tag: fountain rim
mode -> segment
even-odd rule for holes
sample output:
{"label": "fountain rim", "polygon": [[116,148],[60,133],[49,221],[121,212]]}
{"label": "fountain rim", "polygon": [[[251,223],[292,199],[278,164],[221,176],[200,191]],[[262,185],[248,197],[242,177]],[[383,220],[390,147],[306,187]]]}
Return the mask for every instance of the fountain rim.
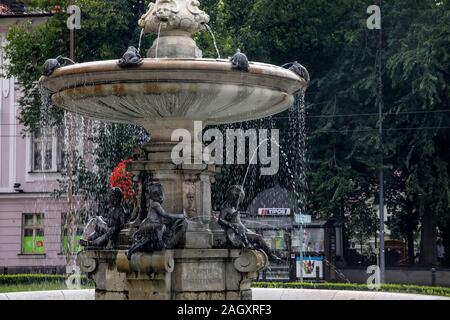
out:
{"label": "fountain rim", "polygon": [[[122,68],[117,65],[118,60],[102,60],[75,64],[61,67],[55,70],[51,76],[43,76],[39,79],[39,83],[44,87],[54,93],[73,86],[66,83],[54,83],[59,78],[63,78],[69,76],[92,76],[103,73],[121,73],[155,71],[175,71],[214,72],[218,72],[234,74],[247,74],[250,76],[262,76],[278,78],[299,83],[298,89],[307,88],[307,82],[302,78],[290,70],[274,65],[257,62],[250,62],[250,68],[249,72],[233,70],[230,61],[225,59],[189,58],[179,59],[181,58],[145,58],[139,66],[128,68]],[[111,79],[111,82],[121,80],[119,79]],[[136,82],[142,82],[137,80]]]}
{"label": "fountain rim", "polygon": [[[301,77],[292,71],[278,66],[255,62],[251,62],[249,72],[234,70],[230,61],[223,59],[194,59],[164,58],[160,59],[146,58],[140,65],[128,68],[122,68],[117,64],[118,60],[108,60],[82,63],[57,68],[50,77],[41,77],[39,85],[49,91],[55,104],[64,109],[81,114],[87,117],[109,122],[122,123],[131,123],[143,125],[150,132],[163,124],[155,124],[153,120],[164,123],[164,127],[175,125],[174,120],[201,120],[205,123],[212,124],[233,123],[258,119],[276,114],[285,110],[293,103],[295,94],[307,89],[308,83]],[[208,91],[215,86],[221,86],[233,93],[232,99],[224,102],[220,110],[202,110],[201,114],[156,116],[152,118],[142,106],[138,107],[138,114],[128,115],[119,114],[115,115],[110,115],[110,106],[105,109],[105,114],[100,114],[84,110],[75,104],[79,101],[84,104],[89,103],[89,99],[96,99],[108,96],[118,96],[133,100],[136,95],[158,96],[166,90],[172,90],[176,92],[186,90],[194,90],[196,94]],[[216,111],[222,112],[224,107],[229,108],[233,107],[233,100],[243,92],[247,91],[246,87],[257,94],[248,95],[245,99],[258,99],[258,93],[265,92],[272,102],[261,103],[261,108],[246,108],[237,110],[232,115],[228,114],[217,115]],[[71,101],[76,105],[67,105],[65,101]]]}

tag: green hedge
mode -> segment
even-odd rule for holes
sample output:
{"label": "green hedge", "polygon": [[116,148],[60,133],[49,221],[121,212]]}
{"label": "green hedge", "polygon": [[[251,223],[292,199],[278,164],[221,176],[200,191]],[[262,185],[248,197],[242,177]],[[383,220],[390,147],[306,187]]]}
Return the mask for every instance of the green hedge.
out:
{"label": "green hedge", "polygon": [[[58,275],[48,274],[14,274],[10,275],[0,275],[0,285],[10,285],[29,284],[52,283],[63,283],[66,279],[64,275],[56,274]],[[85,276],[81,276],[81,285],[89,284],[91,282]]]}
{"label": "green hedge", "polygon": [[[311,289],[334,290],[342,290],[365,291],[371,291],[366,285],[362,284],[336,283],[315,283],[303,282],[305,283],[295,282],[255,282],[252,287],[259,288],[277,288],[300,289]],[[381,286],[380,291],[384,292],[403,293],[408,293],[430,295],[443,296],[450,297],[450,288],[446,287],[436,287],[412,285],[392,284],[386,284]]]}

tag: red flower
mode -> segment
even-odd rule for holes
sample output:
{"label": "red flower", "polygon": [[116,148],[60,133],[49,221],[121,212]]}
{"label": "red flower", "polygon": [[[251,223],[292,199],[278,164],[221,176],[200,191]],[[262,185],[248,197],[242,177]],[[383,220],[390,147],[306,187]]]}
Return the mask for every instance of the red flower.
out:
{"label": "red flower", "polygon": [[110,178],[110,185],[112,189],[117,187],[121,189],[124,195],[124,200],[130,200],[134,198],[136,194],[133,183],[133,174],[127,171],[126,170],[126,164],[132,162],[131,158],[118,163],[120,164],[114,169]]}

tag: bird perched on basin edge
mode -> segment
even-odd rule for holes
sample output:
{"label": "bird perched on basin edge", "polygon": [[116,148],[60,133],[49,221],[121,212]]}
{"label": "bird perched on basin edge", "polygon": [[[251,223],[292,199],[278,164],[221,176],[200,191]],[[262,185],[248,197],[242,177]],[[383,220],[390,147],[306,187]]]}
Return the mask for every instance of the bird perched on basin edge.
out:
{"label": "bird perched on basin edge", "polygon": [[237,51],[235,55],[231,58],[232,68],[233,69],[243,71],[249,71],[249,62],[247,56],[243,53],[241,53],[240,49],[237,49]]}
{"label": "bird perched on basin edge", "polygon": [[308,83],[310,82],[310,76],[308,70],[302,65],[296,61],[295,61],[289,69],[301,77]]}
{"label": "bird perched on basin edge", "polygon": [[67,57],[59,56],[58,57],[54,59],[50,59],[46,60],[43,66],[43,75],[48,77],[48,76],[52,75],[55,70],[63,66],[64,62],[65,63],[75,64],[75,62]]}
{"label": "bird perched on basin edge", "polygon": [[142,63],[143,60],[138,51],[135,47],[131,46],[130,46],[121,59],[118,61],[118,65],[123,68],[136,66]]}
{"label": "bird perched on basin edge", "polygon": [[43,75],[48,77],[49,76],[57,69],[60,68],[63,61],[62,57],[60,56],[58,56],[58,57],[54,59],[50,59],[46,60],[43,66]]}

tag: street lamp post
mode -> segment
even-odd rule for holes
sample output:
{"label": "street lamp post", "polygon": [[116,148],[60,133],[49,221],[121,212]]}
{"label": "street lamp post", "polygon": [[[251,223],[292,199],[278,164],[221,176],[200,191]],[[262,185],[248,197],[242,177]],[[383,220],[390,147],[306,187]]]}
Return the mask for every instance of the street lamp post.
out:
{"label": "street lamp post", "polygon": [[[380,281],[383,285],[385,281],[385,233],[385,223],[384,219],[385,215],[384,210],[385,203],[384,202],[384,182],[383,159],[384,156],[383,151],[383,85],[382,74],[383,70],[382,65],[382,27],[378,31],[378,47],[377,51],[376,62],[378,77],[378,89],[377,100],[379,115],[379,138],[380,142],[379,149],[380,147],[379,188],[379,213],[380,215],[379,219],[380,244],[379,253]],[[379,5],[381,8],[382,1],[380,0]]]}
{"label": "street lamp post", "polygon": [[300,226],[300,282],[303,283],[303,235],[303,221],[301,221]]}
{"label": "street lamp post", "polygon": [[[75,61],[75,28],[72,28],[69,30],[70,34],[70,59],[73,61]],[[69,3],[69,5],[74,5],[75,0],[70,0]]]}
{"label": "street lamp post", "polygon": [[304,278],[304,269],[303,263],[304,257],[303,248],[303,244],[305,240],[304,237],[305,236],[304,231],[304,224],[311,223],[311,216],[309,215],[300,214],[296,216],[298,217],[298,219],[297,223],[301,224],[300,225],[300,248],[299,252],[300,258],[299,265],[300,263],[300,281],[303,282]]}

